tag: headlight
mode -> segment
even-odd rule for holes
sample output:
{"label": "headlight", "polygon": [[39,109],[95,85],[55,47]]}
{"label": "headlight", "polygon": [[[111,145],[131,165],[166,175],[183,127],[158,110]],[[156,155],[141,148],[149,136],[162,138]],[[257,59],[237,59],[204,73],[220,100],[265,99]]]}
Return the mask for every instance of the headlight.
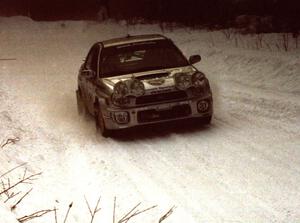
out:
{"label": "headlight", "polygon": [[145,91],[145,87],[142,81],[136,79],[133,79],[129,80],[130,84],[129,83],[131,94],[136,97],[144,95]]}
{"label": "headlight", "polygon": [[192,83],[191,76],[187,74],[183,73],[179,73],[174,76],[176,87],[180,90],[185,90],[192,86]]}
{"label": "headlight", "polygon": [[193,74],[192,77],[192,82],[193,86],[198,88],[199,87],[203,87],[201,88],[205,87],[205,78],[204,74],[200,72],[197,72]]}
{"label": "headlight", "polygon": [[129,98],[127,97],[129,93],[129,88],[125,82],[121,81],[119,81],[114,87],[114,88],[112,96],[112,101],[114,104],[118,104],[120,105],[124,104],[129,103]]}
{"label": "headlight", "polygon": [[199,72],[197,72],[192,75],[193,94],[197,96],[200,96],[204,94],[207,94],[211,93],[209,82],[208,80],[203,73]]}

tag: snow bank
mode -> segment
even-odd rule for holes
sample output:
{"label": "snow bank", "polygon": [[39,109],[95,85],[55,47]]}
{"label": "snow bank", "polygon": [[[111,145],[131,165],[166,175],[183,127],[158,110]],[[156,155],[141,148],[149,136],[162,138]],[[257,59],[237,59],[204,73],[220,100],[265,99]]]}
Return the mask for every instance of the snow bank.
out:
{"label": "snow bank", "polygon": [[244,52],[232,53],[222,52],[218,55],[214,55],[210,60],[216,61],[215,67],[218,67],[219,74],[222,80],[235,82],[262,89],[267,89],[275,91],[295,93],[300,95],[300,76],[298,75],[300,64],[300,58],[297,56],[291,56],[287,54],[275,55],[272,53],[258,51],[254,56],[252,52]]}

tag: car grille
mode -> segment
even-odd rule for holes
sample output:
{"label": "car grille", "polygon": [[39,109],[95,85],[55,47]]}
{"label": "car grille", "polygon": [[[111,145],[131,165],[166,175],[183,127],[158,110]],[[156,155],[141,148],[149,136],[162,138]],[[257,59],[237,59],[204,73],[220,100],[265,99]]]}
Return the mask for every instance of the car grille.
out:
{"label": "car grille", "polygon": [[149,110],[141,111],[138,112],[137,117],[139,123],[143,123],[159,121],[178,118],[189,116],[191,113],[191,109],[189,105],[187,104],[185,105],[180,105],[172,107],[171,109],[159,111],[154,109]]}
{"label": "car grille", "polygon": [[158,102],[171,101],[176,100],[183,99],[187,98],[187,95],[185,91],[176,91],[172,92],[162,93],[151,95],[147,95],[136,98],[136,104],[138,105],[143,104],[160,103]]}

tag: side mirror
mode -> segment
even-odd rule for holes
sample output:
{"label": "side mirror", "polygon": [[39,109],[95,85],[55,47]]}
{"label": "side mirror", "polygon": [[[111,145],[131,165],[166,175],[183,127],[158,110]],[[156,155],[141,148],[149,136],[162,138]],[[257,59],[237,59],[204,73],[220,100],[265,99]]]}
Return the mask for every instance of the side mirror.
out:
{"label": "side mirror", "polygon": [[189,61],[190,64],[194,64],[200,62],[201,60],[201,56],[199,55],[192,55],[194,56],[190,56]]}
{"label": "side mirror", "polygon": [[89,77],[95,77],[96,75],[95,71],[94,71],[90,69],[85,69],[83,70],[82,71],[82,75]]}

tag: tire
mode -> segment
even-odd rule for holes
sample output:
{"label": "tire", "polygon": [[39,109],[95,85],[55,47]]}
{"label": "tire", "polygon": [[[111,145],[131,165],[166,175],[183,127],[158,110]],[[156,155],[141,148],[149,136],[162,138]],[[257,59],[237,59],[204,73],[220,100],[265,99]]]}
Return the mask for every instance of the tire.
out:
{"label": "tire", "polygon": [[79,90],[76,90],[77,107],[78,114],[80,115],[84,115],[85,113],[85,106],[83,101]]}
{"label": "tire", "polygon": [[95,109],[95,119],[96,127],[97,131],[101,133],[102,136],[106,138],[111,136],[112,134],[112,130],[107,129],[105,125],[104,119],[100,108],[99,107]]}
{"label": "tire", "polygon": [[210,125],[211,124],[212,116],[206,116],[208,117],[201,118],[200,121],[202,125]]}
{"label": "tire", "polygon": [[77,110],[79,115],[84,117],[85,120],[89,120],[89,113],[84,101],[81,95],[80,90],[78,90],[76,91],[77,103]]}

